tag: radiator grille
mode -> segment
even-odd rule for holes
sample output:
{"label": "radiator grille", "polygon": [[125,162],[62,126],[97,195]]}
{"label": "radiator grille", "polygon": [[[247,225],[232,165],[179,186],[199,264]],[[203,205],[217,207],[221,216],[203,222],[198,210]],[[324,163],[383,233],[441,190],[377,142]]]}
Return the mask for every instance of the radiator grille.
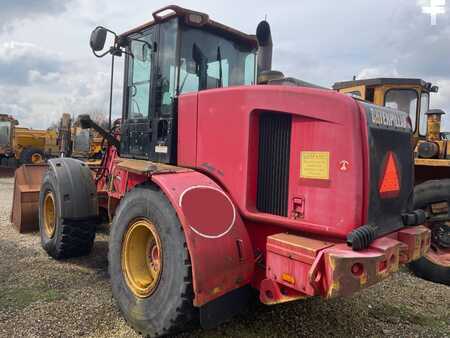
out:
{"label": "radiator grille", "polygon": [[257,196],[257,209],[262,212],[268,213],[281,216],[287,216],[288,208],[288,196],[289,174],[291,127],[291,115],[278,113],[263,113],[260,115],[259,130],[259,152]]}

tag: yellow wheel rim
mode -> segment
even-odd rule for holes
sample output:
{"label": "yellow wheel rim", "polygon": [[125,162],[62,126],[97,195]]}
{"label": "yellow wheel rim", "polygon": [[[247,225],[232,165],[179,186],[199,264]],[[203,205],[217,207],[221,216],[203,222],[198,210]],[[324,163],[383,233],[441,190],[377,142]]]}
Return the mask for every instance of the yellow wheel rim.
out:
{"label": "yellow wheel rim", "polygon": [[126,283],[133,294],[140,298],[145,298],[150,296],[155,290],[159,282],[162,270],[162,252],[161,241],[153,223],[146,219],[136,219],[129,226],[122,243],[122,270]]}
{"label": "yellow wheel rim", "polygon": [[41,154],[37,153],[34,153],[31,157],[31,162],[34,164],[38,164],[43,162],[43,158]]}
{"label": "yellow wheel rim", "polygon": [[44,221],[44,229],[48,237],[51,238],[54,236],[56,225],[56,219],[55,206],[53,193],[50,191],[46,193],[44,200],[44,213],[43,217]]}

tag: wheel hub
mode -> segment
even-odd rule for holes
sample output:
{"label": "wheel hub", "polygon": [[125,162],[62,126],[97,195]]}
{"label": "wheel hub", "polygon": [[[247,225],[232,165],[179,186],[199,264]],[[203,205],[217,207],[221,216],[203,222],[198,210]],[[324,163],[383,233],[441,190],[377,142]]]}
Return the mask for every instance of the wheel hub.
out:
{"label": "wheel hub", "polygon": [[37,153],[36,153],[31,156],[31,162],[34,164],[38,164],[43,162],[43,158],[41,154]]}
{"label": "wheel hub", "polygon": [[49,191],[45,194],[44,201],[44,213],[43,217],[44,223],[44,229],[48,237],[51,238],[53,237],[55,233],[56,223],[56,218],[55,205],[53,192]]}
{"label": "wheel hub", "polygon": [[139,219],[132,222],[129,226],[122,243],[122,271],[126,282],[130,290],[139,298],[145,298],[150,296],[155,290],[160,280],[162,269],[162,250],[160,238],[153,223],[146,219]]}

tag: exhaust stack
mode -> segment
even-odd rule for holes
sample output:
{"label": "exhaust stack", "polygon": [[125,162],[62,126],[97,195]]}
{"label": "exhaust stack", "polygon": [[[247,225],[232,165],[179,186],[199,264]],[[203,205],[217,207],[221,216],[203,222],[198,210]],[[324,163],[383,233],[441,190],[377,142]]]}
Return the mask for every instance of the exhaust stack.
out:
{"label": "exhaust stack", "polygon": [[270,26],[268,22],[264,20],[260,22],[258,26],[257,25],[256,35],[258,42],[259,47],[258,52],[258,75],[265,71],[272,71],[272,63],[273,45]]}

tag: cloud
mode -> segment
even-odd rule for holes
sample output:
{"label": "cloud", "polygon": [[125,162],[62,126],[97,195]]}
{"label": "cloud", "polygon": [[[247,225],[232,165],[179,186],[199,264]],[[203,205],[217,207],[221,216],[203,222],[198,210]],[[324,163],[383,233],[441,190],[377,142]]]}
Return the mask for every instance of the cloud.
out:
{"label": "cloud", "polygon": [[[350,80],[355,74],[358,78],[384,76],[417,77],[440,85],[441,93],[432,97],[432,106],[439,106],[450,113],[450,77],[450,0],[447,3],[447,14],[438,16],[436,26],[430,26],[430,15],[422,14],[421,1],[401,0],[386,0],[372,1],[346,0],[345,5],[334,0],[309,1],[285,0],[282,6],[272,3],[253,0],[242,2],[239,7],[229,7],[229,1],[206,2],[199,0],[180,0],[179,5],[209,13],[211,18],[248,33],[254,33],[258,22],[267,15],[272,27],[274,42],[274,67],[288,75],[329,87],[336,81]],[[15,102],[12,95],[0,95],[2,101],[5,97],[10,107],[23,110],[27,120],[40,126],[44,124],[40,117],[51,111],[87,112],[92,109],[107,111],[108,103],[110,58],[99,60],[92,57],[88,45],[89,33],[98,24],[104,25],[116,31],[121,32],[150,20],[152,11],[166,4],[164,0],[156,0],[151,3],[143,0],[133,0],[127,3],[102,0],[28,1],[7,1],[7,6],[1,7],[0,19],[13,24],[8,34],[0,35],[0,87],[11,88],[20,95]],[[121,77],[117,74],[115,88],[115,111],[117,116],[121,108]],[[19,44],[11,41],[28,41]]]}
{"label": "cloud", "polygon": [[54,79],[61,72],[64,63],[59,55],[39,47],[31,43],[10,41],[0,44],[0,84],[17,85],[26,85],[35,82]]}
{"label": "cloud", "polygon": [[[81,113],[98,112],[108,113],[109,103],[109,73],[104,71],[103,64],[106,60],[98,62],[96,58],[91,58],[92,63],[87,63],[82,60],[71,60],[56,52],[42,48],[32,43],[24,42],[9,41],[0,45],[0,112],[15,115],[22,125],[35,128],[45,129],[52,123],[58,120],[64,111],[76,115]],[[119,64],[114,89],[115,98],[121,96],[121,68]],[[114,105],[115,116],[120,115],[121,103],[120,99],[114,99]]]}
{"label": "cloud", "polygon": [[74,0],[41,0],[37,1],[29,0],[0,0],[0,32],[6,30],[12,30],[14,26],[28,19],[33,19],[40,16],[60,14],[66,10],[68,4]]}
{"label": "cloud", "polygon": [[367,68],[363,68],[357,75],[358,80],[359,79],[374,78],[383,77],[399,77],[399,73],[397,69],[393,67],[388,67],[381,65],[379,66],[371,67]]}

